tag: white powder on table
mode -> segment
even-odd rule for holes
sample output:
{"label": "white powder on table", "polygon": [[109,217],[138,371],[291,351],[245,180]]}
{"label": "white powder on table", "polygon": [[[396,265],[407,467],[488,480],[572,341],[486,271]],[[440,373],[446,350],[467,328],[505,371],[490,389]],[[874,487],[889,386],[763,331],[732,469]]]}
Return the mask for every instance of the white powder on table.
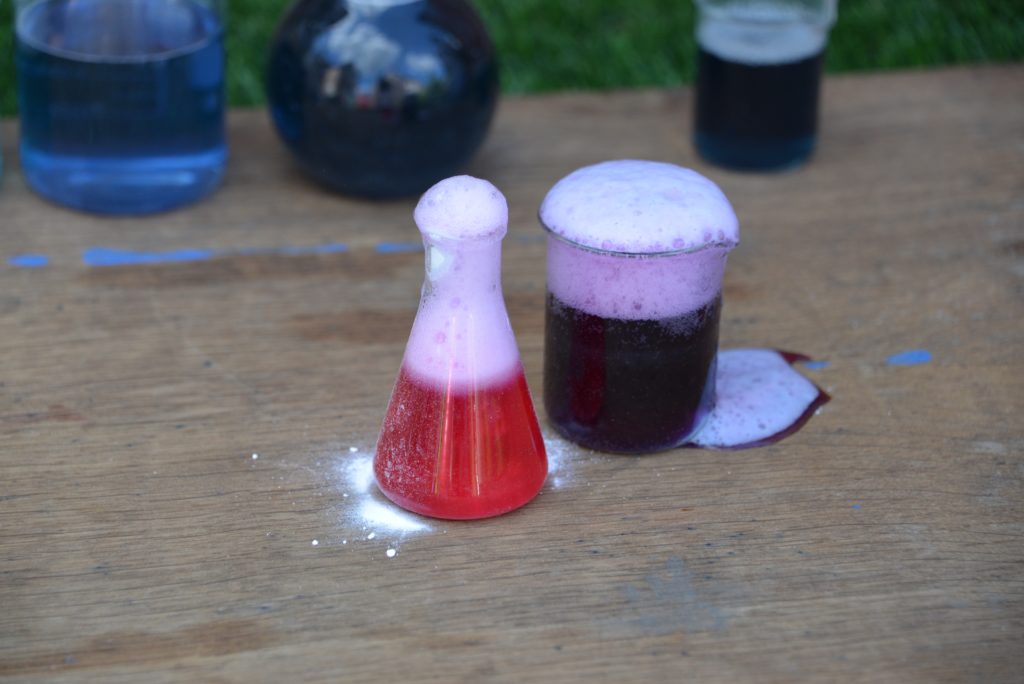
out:
{"label": "white powder on table", "polygon": [[359,541],[378,543],[382,541],[388,543],[389,558],[396,556],[399,543],[409,536],[427,533],[434,531],[434,521],[403,510],[381,494],[375,483],[372,454],[363,453],[358,446],[350,446],[345,453],[339,453],[334,456],[330,482],[340,496],[336,510],[343,537],[340,543],[347,546],[350,539],[358,545]]}
{"label": "white powder on table", "polygon": [[560,437],[556,436],[545,436],[544,439],[548,462],[548,483],[552,489],[560,489],[571,482],[572,477],[571,460],[575,447]]}
{"label": "white powder on table", "polygon": [[[360,542],[387,543],[386,556],[391,559],[397,555],[400,543],[408,537],[446,530],[436,528],[444,522],[414,514],[404,510],[386,498],[377,488],[373,468],[373,454],[364,452],[358,445],[335,452],[331,460],[330,483],[337,497],[336,517],[339,527],[340,544],[357,548]],[[557,436],[545,436],[545,446],[548,458],[548,477],[546,489],[559,490],[571,484],[574,479],[574,462],[578,457],[578,447]]]}

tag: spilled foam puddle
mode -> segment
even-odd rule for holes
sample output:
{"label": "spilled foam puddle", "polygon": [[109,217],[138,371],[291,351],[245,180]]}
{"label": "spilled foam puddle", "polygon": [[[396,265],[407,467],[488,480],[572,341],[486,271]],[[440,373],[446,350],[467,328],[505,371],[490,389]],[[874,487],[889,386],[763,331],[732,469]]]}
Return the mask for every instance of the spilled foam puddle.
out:
{"label": "spilled foam puddle", "polygon": [[830,396],[793,368],[793,363],[809,361],[808,357],[798,354],[767,349],[730,349],[718,353],[716,384],[716,405],[699,432],[689,441],[688,446],[718,449],[737,449],[754,447],[778,442],[799,430],[821,406],[829,401]]}

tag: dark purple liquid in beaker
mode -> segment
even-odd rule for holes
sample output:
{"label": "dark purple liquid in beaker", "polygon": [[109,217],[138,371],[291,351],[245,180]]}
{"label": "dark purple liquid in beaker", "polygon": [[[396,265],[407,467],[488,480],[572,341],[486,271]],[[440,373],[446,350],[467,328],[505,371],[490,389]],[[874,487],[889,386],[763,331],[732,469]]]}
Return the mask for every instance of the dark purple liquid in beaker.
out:
{"label": "dark purple liquid in beaker", "polygon": [[695,311],[659,320],[603,318],[572,307],[549,293],[547,302],[544,386],[545,407],[552,424],[570,440],[597,450],[639,454],[679,446],[696,430],[713,406],[715,390],[715,363],[721,302],[720,295]]}

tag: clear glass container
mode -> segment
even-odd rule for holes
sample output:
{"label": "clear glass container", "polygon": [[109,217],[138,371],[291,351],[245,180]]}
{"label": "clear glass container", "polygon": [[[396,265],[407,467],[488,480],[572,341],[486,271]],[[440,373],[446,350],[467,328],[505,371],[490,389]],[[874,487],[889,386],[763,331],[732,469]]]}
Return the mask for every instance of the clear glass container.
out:
{"label": "clear glass container", "polygon": [[197,200],[215,189],[222,177],[227,156],[224,129],[224,17],[222,0],[15,0],[15,22],[21,166],[30,187],[52,201],[81,210],[112,214],[142,214],[168,210]]}
{"label": "clear glass container", "polygon": [[418,194],[464,167],[486,137],[499,94],[496,53],[483,22],[468,0],[296,0],[282,16],[269,51],[267,83],[270,109],[276,130],[303,170],[311,177],[335,191],[367,197],[384,198]]}
{"label": "clear glass container", "polygon": [[548,234],[544,378],[544,402],[549,422],[568,439],[596,450],[627,453],[647,453],[679,446],[698,430],[714,406],[716,361],[723,277],[728,253],[738,241],[738,225],[731,207],[717,186],[693,171],[663,163],[626,160],[585,167],[562,179],[545,198],[539,217]]}
{"label": "clear glass container", "polygon": [[836,0],[695,0],[698,11],[697,35],[698,51],[694,143],[703,158],[721,166],[744,170],[772,170],[796,166],[808,158],[816,146],[821,77],[829,29],[836,18]]}

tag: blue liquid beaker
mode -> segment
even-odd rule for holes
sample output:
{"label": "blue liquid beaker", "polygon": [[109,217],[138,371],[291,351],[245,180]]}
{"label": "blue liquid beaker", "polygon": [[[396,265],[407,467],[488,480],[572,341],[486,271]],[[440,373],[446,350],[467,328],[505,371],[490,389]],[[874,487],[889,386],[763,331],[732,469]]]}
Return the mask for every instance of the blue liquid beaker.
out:
{"label": "blue liquid beaker", "polygon": [[223,15],[220,0],[37,0],[16,3],[16,60],[21,131],[20,150],[23,171],[30,186],[42,196],[69,207],[107,214],[142,214],[170,210],[203,197],[219,185],[225,167]]}

